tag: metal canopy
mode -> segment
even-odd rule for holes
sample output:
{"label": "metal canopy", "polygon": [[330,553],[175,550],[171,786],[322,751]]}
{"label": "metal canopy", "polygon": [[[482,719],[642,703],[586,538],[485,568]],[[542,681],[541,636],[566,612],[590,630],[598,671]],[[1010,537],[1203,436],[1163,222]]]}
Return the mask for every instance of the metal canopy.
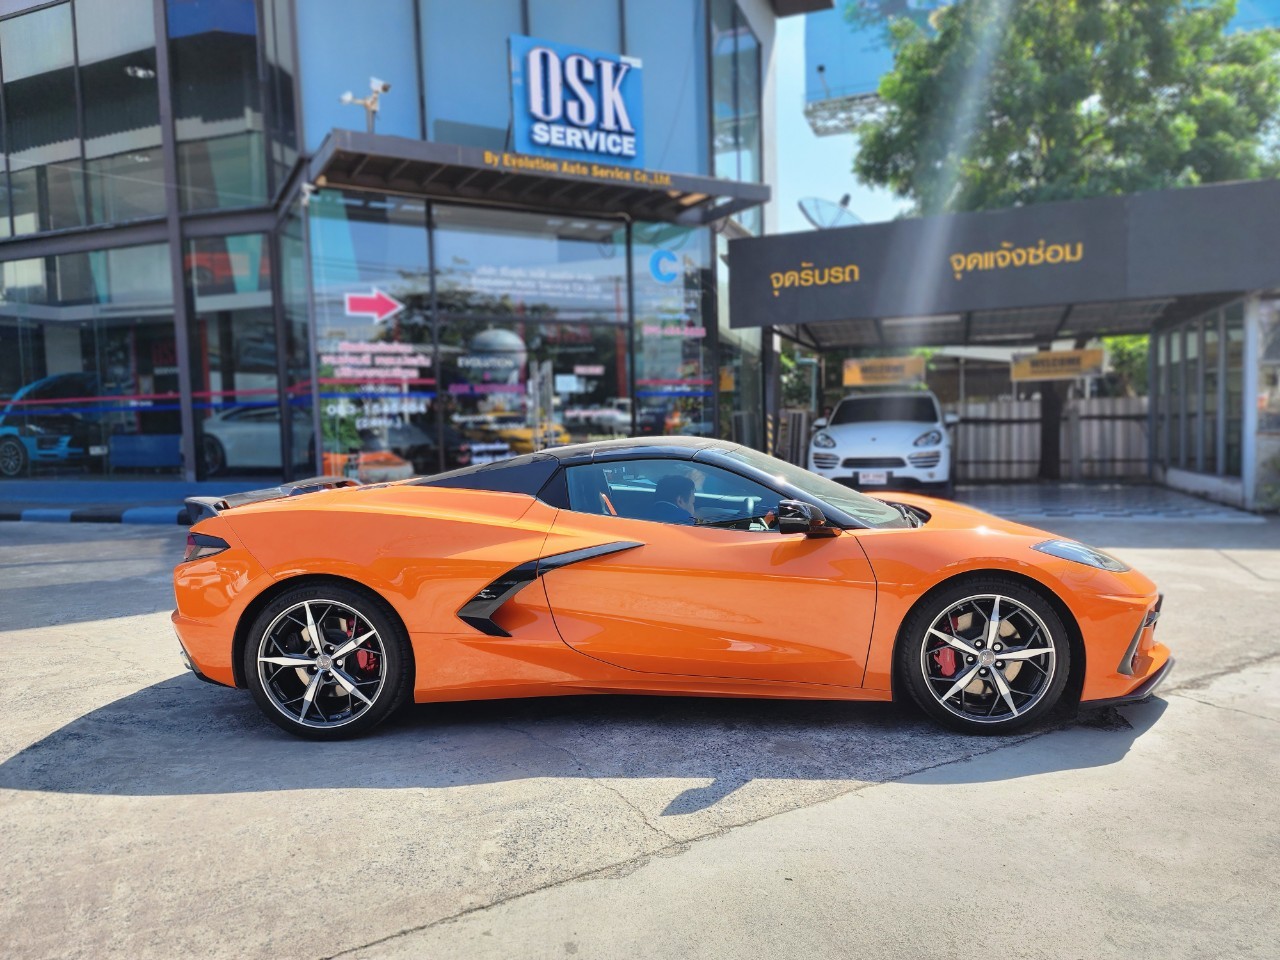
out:
{"label": "metal canopy", "polygon": [[780,333],[815,350],[859,348],[873,349],[910,348],[922,346],[982,346],[987,345],[1032,346],[1060,339],[1075,339],[1150,332],[1156,323],[1191,317],[1213,309],[1246,293],[1242,291],[1223,294],[1094,303],[1063,304],[1046,307],[975,311],[947,315],[836,321],[780,327]]}
{"label": "metal canopy", "polygon": [[769,201],[770,189],[765,185],[618,167],[587,161],[572,161],[336,129],[331,131],[309,165],[308,180],[318,186],[377,191],[424,197],[500,204],[556,213],[704,225]]}

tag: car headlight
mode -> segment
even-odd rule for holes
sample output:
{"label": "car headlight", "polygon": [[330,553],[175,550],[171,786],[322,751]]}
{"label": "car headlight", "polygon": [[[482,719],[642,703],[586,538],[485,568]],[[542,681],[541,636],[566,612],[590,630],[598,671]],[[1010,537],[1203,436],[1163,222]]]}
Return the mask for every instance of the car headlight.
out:
{"label": "car headlight", "polygon": [[1102,552],[1073,541],[1049,540],[1035,545],[1032,549],[1049,555],[1111,572],[1126,572],[1131,569],[1119,560]]}
{"label": "car headlight", "polygon": [[817,448],[828,449],[836,447],[836,441],[828,434],[824,432],[818,432],[812,440],[812,445]]}
{"label": "car headlight", "polygon": [[933,429],[923,434],[914,441],[914,446],[917,447],[939,445],[942,441],[942,434],[938,429]]}

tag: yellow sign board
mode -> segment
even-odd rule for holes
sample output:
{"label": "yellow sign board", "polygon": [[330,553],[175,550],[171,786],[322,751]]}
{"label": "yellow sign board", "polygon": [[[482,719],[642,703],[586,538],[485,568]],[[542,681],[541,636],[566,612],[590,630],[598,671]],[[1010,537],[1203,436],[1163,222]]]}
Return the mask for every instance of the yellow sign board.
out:
{"label": "yellow sign board", "polygon": [[844,387],[880,386],[917,383],[923,381],[925,374],[925,358],[921,356],[865,358],[845,359],[843,369],[843,383]]}
{"label": "yellow sign board", "polygon": [[1094,377],[1102,375],[1105,353],[1101,348],[1069,351],[1045,351],[1015,356],[1011,366],[1011,380],[1015,382],[1075,379],[1083,377]]}

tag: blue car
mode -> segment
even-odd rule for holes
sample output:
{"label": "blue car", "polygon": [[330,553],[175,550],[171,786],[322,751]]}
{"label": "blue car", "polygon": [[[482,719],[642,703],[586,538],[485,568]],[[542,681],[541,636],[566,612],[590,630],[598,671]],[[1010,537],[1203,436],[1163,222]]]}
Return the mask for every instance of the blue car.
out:
{"label": "blue car", "polygon": [[[106,446],[95,444],[100,428],[98,414],[78,412],[84,399],[98,396],[98,379],[93,373],[65,373],[46,377],[28,384],[17,391],[0,414],[0,477],[16,478],[26,473],[30,465],[46,464],[64,465],[100,462],[108,452]],[[64,404],[53,402],[61,399],[68,402]]]}

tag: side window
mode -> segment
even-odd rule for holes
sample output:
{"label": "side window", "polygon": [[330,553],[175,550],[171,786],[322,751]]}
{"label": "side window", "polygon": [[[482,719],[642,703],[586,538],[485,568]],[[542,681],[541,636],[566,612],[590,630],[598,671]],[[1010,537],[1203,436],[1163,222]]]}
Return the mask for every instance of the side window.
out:
{"label": "side window", "polygon": [[570,467],[566,472],[570,509],[579,512],[669,523],[762,531],[773,528],[779,495],[768,488],[715,466],[678,460],[627,460]]}

